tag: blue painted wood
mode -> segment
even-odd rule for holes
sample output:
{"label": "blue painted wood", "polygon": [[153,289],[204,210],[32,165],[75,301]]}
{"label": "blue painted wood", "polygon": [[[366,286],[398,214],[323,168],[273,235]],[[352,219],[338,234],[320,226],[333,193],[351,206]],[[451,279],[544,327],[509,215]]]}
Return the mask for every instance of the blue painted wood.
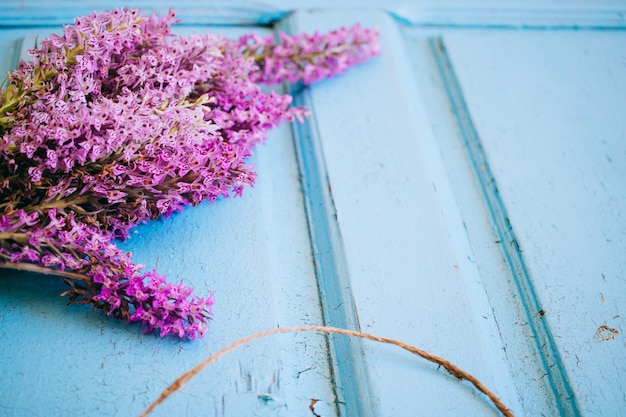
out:
{"label": "blue painted wood", "polygon": [[502,250],[502,240],[498,235],[497,227],[486,203],[483,188],[491,185],[491,181],[483,182],[476,174],[476,164],[472,163],[459,121],[459,117],[448,94],[432,47],[433,36],[439,36],[441,32],[421,28],[417,30],[412,28],[405,33],[414,76],[426,114],[421,123],[431,126],[449,180],[457,209],[471,249],[471,262],[477,266],[479,273],[477,279],[487,294],[489,305],[493,312],[498,336],[501,340],[501,352],[504,356],[523,410],[530,415],[557,415],[561,412],[556,407],[552,390],[547,382],[542,358],[536,348],[531,329],[527,324],[527,311],[521,302],[512,271]]}
{"label": "blue painted wood", "polygon": [[626,126],[622,112],[626,101],[625,34],[621,32],[590,32],[505,34],[461,37],[451,34],[445,38],[485,150],[498,182],[498,191],[506,206],[545,316],[541,318],[550,328],[582,411],[586,415],[624,415],[626,408],[626,391],[621,383],[626,377],[626,354],[623,341],[624,316],[623,309],[626,304],[626,286],[622,277],[626,268],[623,255],[626,248],[624,214],[626,207]]}
{"label": "blue painted wood", "polygon": [[[294,126],[298,160],[302,174],[302,182],[312,247],[325,324],[329,326],[358,331],[362,331],[356,310],[345,253],[345,248],[337,220],[336,209],[321,146],[319,134],[315,121],[307,120],[303,124]],[[372,395],[366,382],[368,378],[364,364],[362,344],[360,340],[338,335],[329,335],[329,352],[333,367],[333,381],[337,398],[337,406],[341,416],[358,415],[363,417],[375,415],[370,399]],[[310,89],[303,90],[301,84],[293,87],[294,106],[304,106],[313,110]]]}
{"label": "blue painted wood", "polygon": [[[423,109],[415,102],[418,94],[411,81],[411,68],[406,59],[401,35],[395,22],[387,16],[366,12],[350,14],[317,11],[294,15],[298,30],[325,29],[358,21],[366,25],[382,25],[383,54],[365,67],[355,69],[349,76],[323,82],[310,90],[345,250],[354,298],[361,328],[365,331],[395,337],[445,356],[476,374],[488,384],[498,386],[498,392],[515,408],[516,395],[497,341],[497,333],[484,292],[476,281],[478,273],[471,261],[471,252],[465,240],[463,226],[457,217],[444,170],[429,125],[421,123]],[[493,412],[490,406],[467,391],[463,385],[437,372],[436,367],[416,363],[410,358],[389,348],[365,343],[364,348],[369,379],[367,388],[375,397],[365,399],[372,402],[376,415],[412,414],[439,415],[461,410],[468,415],[487,415]]]}
{"label": "blue painted wood", "polygon": [[4,1],[0,7],[0,27],[29,26],[47,26],[62,25],[73,22],[74,17],[89,14],[96,10],[111,10],[115,8],[139,8],[145,13],[155,13],[166,14],[170,8],[174,8],[181,24],[187,26],[211,24],[217,26],[269,25],[281,19],[288,12],[289,8],[279,7],[267,3],[251,2],[240,2],[236,4],[229,2],[211,2],[200,6],[195,2],[185,1],[174,4],[170,1],[159,0],[148,2],[141,0],[113,1],[105,0],[99,0],[87,2],[81,1],[62,1],[54,4],[45,1]]}
{"label": "blue painted wood", "polygon": [[[295,99],[311,108],[313,115],[305,124],[277,129],[255,155],[258,183],[239,199],[222,200],[137,229],[125,246],[141,262],[217,296],[216,318],[206,339],[190,343],[158,339],[80,306],[67,307],[57,296],[64,286],[51,278],[0,271],[0,415],[136,415],[181,373],[233,340],[262,329],[296,324],[325,323],[393,337],[443,356],[474,374],[519,415],[624,415],[624,402],[623,284],[625,143],[624,111],[624,2],[605,1],[589,6],[580,1],[561,8],[556,2],[513,2],[497,10],[482,1],[433,3],[422,1],[303,2],[295,7],[281,0],[261,4],[208,2],[201,7],[182,1],[178,15],[187,22],[180,32],[218,30],[214,25],[262,25],[276,21],[278,27],[292,32],[326,30],[354,23],[381,27],[382,56],[344,75],[308,88]],[[214,364],[158,409],[153,415],[322,415],[327,416],[456,415],[497,415],[495,410],[482,396],[437,368],[390,347],[339,337],[285,335],[250,345]],[[59,7],[35,1],[9,1],[0,6],[0,70],[6,72],[32,37],[23,42],[23,35],[47,30],[85,10],[115,6],[109,2],[85,3],[67,0]],[[162,10],[170,3],[133,1],[147,10]],[[230,35],[268,28],[219,28]],[[503,238],[503,231],[517,240],[521,252]],[[519,270],[527,271],[523,287],[516,280]],[[497,210],[488,209],[492,197],[501,203]]]}
{"label": "blue painted wood", "polygon": [[[619,239],[610,245],[597,239],[592,241],[574,237],[588,228],[597,233],[604,229],[621,230],[623,187],[616,185],[607,189],[603,182],[623,184],[623,174],[601,162],[602,148],[609,145],[610,154],[622,155],[625,141],[619,109],[624,103],[623,89],[614,84],[623,78],[623,70],[617,62],[623,61],[623,31],[599,31],[535,32],[501,31],[446,32],[414,28],[407,31],[420,88],[429,104],[429,118],[441,143],[442,152],[454,185],[455,193],[491,304],[495,313],[524,408],[532,414],[581,415],[622,415],[626,406],[621,381],[624,377],[623,344],[615,343],[611,349],[600,347],[594,341],[618,336],[606,327],[621,332],[621,325],[599,324],[591,329],[585,329],[583,317],[610,317],[615,321],[620,314],[617,307],[610,313],[579,294],[602,287],[592,271],[613,268],[623,271]],[[507,221],[516,235],[516,242],[505,240],[496,233],[487,233],[495,224],[477,215],[476,195],[482,186],[494,190],[493,197],[504,203]],[[494,240],[506,252],[517,252],[518,245],[522,250],[516,270],[529,275],[530,291],[538,298],[532,303],[519,302],[514,276],[491,265]],[[460,74],[460,90],[442,100],[442,91],[451,87],[424,51],[433,34],[444,34],[444,44],[451,51],[453,72]],[[545,357],[520,343],[520,336],[537,337],[530,329],[533,321],[553,336],[555,347]],[[547,373],[558,374],[559,361],[565,374],[561,388],[556,390],[529,381],[549,381]],[[623,282],[608,279],[606,293],[624,294]],[[577,401],[569,407],[557,407],[558,401],[541,401],[542,390],[547,399],[559,394],[565,402]],[[487,161],[471,160],[469,146],[487,154]],[[471,136],[475,120],[478,145],[468,145],[462,136]],[[591,254],[603,247],[603,259],[581,255],[585,246]],[[612,202],[608,211],[594,194],[605,189],[600,195]],[[459,122],[460,113],[467,112],[471,126]],[[554,321],[571,325],[566,332],[560,331]],[[545,223],[550,218],[562,218],[547,230]],[[581,253],[574,258],[567,254],[573,246]],[[530,227],[533,231],[520,239],[519,232]],[[495,167],[493,183],[487,175],[490,167]],[[581,221],[581,216],[593,220],[591,226]],[[581,90],[594,91],[582,100]],[[606,395],[612,396],[613,401],[598,401]],[[457,105],[454,95],[468,104]],[[590,368],[582,366],[584,356]],[[551,266],[555,261],[561,266],[555,269]],[[539,351],[549,347],[542,342]],[[579,156],[571,161],[569,153]],[[530,254],[526,244],[535,249]],[[571,388],[574,398],[566,393]]]}
{"label": "blue painted wood", "polygon": [[457,5],[451,6],[413,3],[409,2],[394,8],[392,12],[397,19],[412,27],[480,29],[564,30],[589,30],[626,29],[626,4],[622,1],[599,3],[578,2],[568,3],[567,6],[557,7],[552,2],[509,2],[505,5],[495,7],[478,2],[474,4]]}
{"label": "blue painted wood", "polygon": [[543,314],[538,314],[542,309],[509,218],[508,212],[500,196],[496,179],[491,170],[480,139],[474,125],[444,44],[442,38],[431,38],[429,42],[449,100],[455,114],[463,143],[477,180],[481,187],[482,195],[491,220],[494,226],[503,257],[510,269],[515,292],[520,298],[520,310],[524,312],[525,318],[536,353],[545,376],[546,387],[550,392],[550,399],[554,406],[553,412],[562,415],[580,415],[579,409],[555,345],[553,337],[543,318]]}
{"label": "blue painted wood", "polygon": [[199,8],[197,1],[180,1],[174,4],[167,0],[128,0],[124,1],[94,0],[87,2],[79,0],[62,0],[52,3],[46,0],[4,0],[0,6],[0,26],[65,24],[78,14],[86,14],[95,10],[110,9],[114,7],[139,7],[146,12],[156,11],[165,12],[173,6],[186,24],[234,25],[267,24],[277,21],[293,10],[321,9],[334,10],[368,9],[388,12],[406,24],[430,27],[498,27],[558,29],[571,28],[624,28],[626,24],[626,3],[622,0],[598,0],[591,3],[585,0],[571,0],[564,4],[556,0],[510,0],[495,7],[492,2],[485,0],[323,0],[266,0],[262,1],[244,0],[235,2],[223,0],[205,0]]}

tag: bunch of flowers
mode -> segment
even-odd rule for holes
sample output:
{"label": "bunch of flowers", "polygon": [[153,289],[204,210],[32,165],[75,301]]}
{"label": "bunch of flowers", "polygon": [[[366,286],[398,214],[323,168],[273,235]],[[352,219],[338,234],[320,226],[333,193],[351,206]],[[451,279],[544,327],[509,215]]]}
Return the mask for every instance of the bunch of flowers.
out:
{"label": "bunch of flowers", "polygon": [[214,299],[210,293],[204,298],[193,295],[190,286],[169,283],[154,271],[146,272],[114,243],[127,238],[132,227],[200,203],[242,193],[243,188],[254,183],[255,174],[246,162],[254,146],[266,139],[268,131],[283,121],[302,120],[307,114],[305,109],[291,107],[291,96],[262,92],[259,83],[302,82],[306,84],[337,74],[378,54],[377,31],[356,26],[322,35],[281,36],[279,41],[250,34],[234,40],[212,34],[175,36],[170,31],[175,14],[143,16],[136,10],[114,10],[75,19],[74,24],[65,27],[62,35],[52,35],[31,52],[33,59],[19,64],[0,93],[0,267],[56,275],[67,281],[69,301],[90,304],[116,318],[140,322],[150,331],[192,339],[205,334]]}

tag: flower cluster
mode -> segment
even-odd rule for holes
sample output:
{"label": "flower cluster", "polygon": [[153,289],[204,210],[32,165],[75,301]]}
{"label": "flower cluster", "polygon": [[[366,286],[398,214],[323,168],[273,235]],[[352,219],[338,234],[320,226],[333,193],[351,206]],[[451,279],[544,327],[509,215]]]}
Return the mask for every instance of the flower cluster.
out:
{"label": "flower cluster", "polygon": [[285,80],[310,82],[342,72],[378,53],[375,32],[355,27],[320,36],[283,37],[276,45],[271,39],[247,35],[235,40],[212,34],[175,36],[170,32],[175,16],[141,16],[137,10],[115,10],[76,19],[73,25],[66,26],[62,35],[52,35],[32,52],[33,61],[21,61],[0,94],[0,267],[29,270],[61,276],[70,286],[67,294],[72,302],[89,303],[115,317],[142,323],[149,331],[157,330],[161,336],[172,334],[192,339],[205,333],[213,299],[193,296],[190,287],[170,284],[154,272],[142,273],[142,267],[133,263],[130,255],[117,248],[114,240],[127,238],[131,228],[142,222],[168,216],[189,206],[241,193],[244,187],[254,183],[255,174],[246,163],[255,145],[266,139],[268,131],[282,122],[306,117],[306,109],[291,107],[291,96],[263,92],[257,83],[275,83]]}
{"label": "flower cluster", "polygon": [[280,43],[276,44],[272,35],[265,37],[255,34],[251,34],[240,37],[239,45],[243,47],[245,55],[253,56],[258,68],[251,73],[251,78],[256,82],[272,84],[286,80],[293,83],[301,80],[305,84],[311,84],[325,78],[331,78],[335,75],[343,73],[352,66],[362,63],[379,54],[380,50],[379,44],[374,41],[378,35],[378,28],[366,29],[357,24],[349,28],[342,28],[323,34],[316,33],[312,35],[302,34],[291,36],[284,33],[280,33]]}
{"label": "flower cluster", "polygon": [[14,212],[14,220],[5,214],[0,220],[0,237],[5,243],[2,251],[5,256],[4,266],[19,268],[33,262],[44,268],[52,269],[68,283],[71,289],[64,293],[70,295],[70,303],[79,299],[84,303],[90,303],[115,317],[132,321],[141,321],[149,331],[158,329],[162,335],[174,334],[182,338],[186,336],[192,339],[205,334],[213,300],[210,294],[206,299],[192,296],[192,289],[182,284],[173,285],[155,272],[141,273],[142,266],[132,263],[130,254],[122,251],[114,244],[111,233],[80,221],[74,212],[66,214],[54,208],[47,211],[47,218],[43,220],[38,212],[27,213],[21,209]]}

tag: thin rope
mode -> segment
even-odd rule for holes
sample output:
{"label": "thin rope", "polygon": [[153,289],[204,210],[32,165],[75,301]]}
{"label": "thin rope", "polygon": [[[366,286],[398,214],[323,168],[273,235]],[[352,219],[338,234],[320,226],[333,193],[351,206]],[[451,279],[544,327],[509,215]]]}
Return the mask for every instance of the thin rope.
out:
{"label": "thin rope", "polygon": [[256,333],[243,338],[208,357],[200,364],[183,374],[161,393],[158,399],[151,403],[148,407],[139,417],[146,417],[169,396],[180,389],[207,366],[225,354],[252,341],[272,335],[284,333],[305,332],[303,331],[333,334],[342,334],[397,346],[442,367],[449,373],[460,381],[467,380],[479,391],[487,396],[504,417],[513,417],[512,412],[501,402],[499,398],[483,385],[478,379],[447,360],[415,347],[396,340],[355,331],[332,327],[309,325],[273,329]]}

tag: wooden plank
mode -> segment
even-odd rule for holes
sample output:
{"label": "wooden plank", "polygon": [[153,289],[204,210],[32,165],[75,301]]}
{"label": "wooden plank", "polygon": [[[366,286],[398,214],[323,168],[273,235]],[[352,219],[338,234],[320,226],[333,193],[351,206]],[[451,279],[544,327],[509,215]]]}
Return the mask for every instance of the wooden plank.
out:
{"label": "wooden plank", "polygon": [[[296,149],[302,177],[303,191],[320,294],[325,325],[356,331],[361,331],[351,286],[349,273],[345,255],[345,248],[337,218],[333,197],[315,116],[302,124],[294,126]],[[374,411],[368,400],[372,394],[367,383],[367,371],[363,362],[363,352],[361,340],[338,335],[329,335],[329,353],[333,370],[333,383],[337,397],[336,402],[341,416],[358,415],[364,417],[373,416]],[[312,108],[312,99],[309,89],[302,91],[301,86],[294,86],[294,105]]]}
{"label": "wooden plank", "polygon": [[[63,286],[28,274],[3,274],[0,282],[3,373],[0,384],[12,388],[0,393],[0,414],[136,414],[179,374],[227,343],[258,329],[304,323],[329,323],[397,338],[444,356],[476,375],[520,415],[578,415],[576,405],[566,410],[550,399],[554,391],[543,375],[546,363],[531,339],[527,314],[542,314],[532,319],[546,322],[584,415],[619,415],[624,406],[623,373],[626,368],[623,350],[624,261],[624,124],[621,115],[624,102],[623,32],[465,31],[464,26],[566,28],[584,23],[582,14],[507,14],[507,10],[401,8],[404,3],[372,1],[358,4],[331,4],[328,10],[299,10],[283,23],[293,32],[325,30],[357,22],[382,27],[383,55],[346,75],[309,88],[299,99],[312,106],[313,118],[295,131],[296,149],[286,126],[276,131],[255,157],[260,181],[242,197],[189,211],[166,222],[141,227],[127,245],[138,260],[205,290],[214,289],[218,299],[215,322],[207,339],[190,344],[158,340],[80,307],[66,307],[56,297]],[[459,415],[496,414],[486,400],[438,369],[392,348],[356,341],[312,335],[278,337],[249,347],[213,366],[154,414],[262,415],[309,414],[312,399],[318,400],[313,411],[321,415]],[[540,308],[532,313],[520,298],[491,216],[464,146],[427,37],[443,35],[469,116],[496,179]],[[280,0],[271,7],[244,8],[213,6],[202,11],[192,23],[207,24],[267,23],[284,15]],[[46,7],[29,17],[36,2],[26,2],[0,25],[55,23]],[[611,13],[620,7],[609,3],[586,21],[593,30],[622,24],[624,18]],[[0,41],[17,52],[22,29],[3,29]],[[68,7],[54,16],[76,15],[78,2],[64,2]],[[183,18],[196,10],[182,2]],[[413,10],[434,11],[434,15],[409,15]],[[380,9],[394,9],[394,18]]]}
{"label": "wooden plank", "polygon": [[127,7],[140,8],[146,12],[156,11],[165,12],[172,6],[187,24],[241,25],[246,24],[267,24],[277,21],[292,11],[317,9],[349,11],[354,9],[389,12],[404,23],[416,26],[441,27],[471,27],[486,26],[499,27],[570,28],[574,27],[601,28],[611,27],[624,28],[626,20],[626,6],[623,0],[598,0],[591,3],[584,0],[571,0],[566,3],[555,0],[510,0],[495,7],[492,1],[484,0],[364,0],[301,0],[296,4],[291,0],[267,0],[260,2],[253,0],[243,0],[235,2],[223,0],[212,0],[203,2],[201,8],[193,0],[183,0],[173,3],[167,0],[129,0],[117,4],[108,0],[93,0],[87,3],[80,0],[60,0],[53,3],[46,0],[4,0],[0,6],[0,26],[64,24],[78,15],[88,14],[95,10],[103,10],[115,7]]}
{"label": "wooden plank", "polygon": [[[487,210],[499,244],[503,258],[510,271],[512,291],[520,301],[516,307],[523,313],[522,323],[527,327],[538,361],[537,365],[541,370],[550,401],[553,405],[553,413],[564,415],[578,415],[579,411],[574,394],[568,381],[551,333],[544,320],[538,298],[520,249],[516,234],[512,227],[507,209],[501,198],[497,185],[470,114],[444,44],[440,38],[431,39],[429,43],[434,56],[460,131],[460,138],[465,148],[473,172],[480,187],[485,209]],[[508,305],[504,308],[511,309],[513,305]]]}
{"label": "wooden plank", "polygon": [[149,2],[143,1],[131,1],[120,4],[113,4],[106,0],[98,0],[89,2],[79,1],[61,1],[53,4],[45,1],[4,1],[0,7],[0,27],[31,26],[49,26],[62,25],[73,22],[74,17],[90,14],[95,11],[111,10],[115,7],[120,8],[124,7],[139,8],[146,14],[152,13],[167,14],[169,9],[173,9],[183,25],[188,26],[200,25],[227,26],[262,25],[269,25],[281,19],[287,13],[288,9],[275,7],[270,4],[263,4],[255,2],[236,4],[229,2],[215,2],[198,6],[197,2],[187,1],[181,1],[174,4],[168,1],[158,0]]}
{"label": "wooden plank", "polygon": [[[508,28],[563,29],[580,28],[601,29],[626,27],[626,7],[622,1],[607,1],[590,5],[583,1],[568,2],[567,8],[554,1],[530,1],[509,2],[506,7],[495,7],[483,0],[475,0],[461,4],[454,1],[443,2],[394,0],[382,2],[378,0],[356,1],[352,5],[350,1],[338,3],[332,0],[300,2],[297,9],[304,10],[316,7],[330,10],[334,9],[347,10],[351,8],[387,11],[404,24],[416,27],[463,28]],[[158,0],[147,2],[141,0],[127,2],[117,7],[138,7],[145,13],[165,13],[173,7],[182,25],[191,26],[197,25],[230,26],[255,25],[272,25],[287,16],[294,8],[289,0],[273,0],[260,3],[252,1],[232,2],[213,1],[199,7],[192,1],[181,1],[173,5],[170,1]],[[0,27],[33,26],[48,26],[52,28],[73,21],[74,17],[89,14],[97,10],[107,10],[117,6],[106,0],[91,1],[87,4],[79,0],[63,0],[53,4],[46,0],[7,0],[0,5]]]}
{"label": "wooden plank", "polygon": [[[323,82],[310,88],[310,94],[329,178],[333,202],[344,245],[351,289],[361,330],[400,339],[439,354],[466,368],[496,390],[514,410],[520,410],[516,394],[501,347],[501,342],[467,239],[433,135],[417,91],[397,23],[387,15],[377,12],[342,13],[317,11],[294,13],[293,26],[296,31],[319,30],[360,22],[367,26],[380,25],[383,54],[375,60],[352,71],[350,75]],[[377,415],[413,414],[446,415],[463,410],[463,415],[487,415],[495,412],[484,400],[474,395],[455,379],[447,377],[431,366],[387,347],[364,343],[363,347],[368,376],[364,390],[373,396],[360,398]]]}
{"label": "wooden plank", "polygon": [[570,2],[566,5],[557,5],[551,2],[510,2],[497,8],[479,1],[474,4],[452,5],[408,3],[400,5],[392,10],[394,17],[405,24],[414,27],[428,28],[499,29],[565,30],[578,29],[594,30],[615,29],[626,29],[626,5],[622,2],[589,3],[581,2]]}
{"label": "wooden plank", "polygon": [[[432,127],[450,181],[454,196],[473,254],[472,260],[480,270],[480,281],[486,290],[502,342],[502,349],[515,384],[524,412],[531,415],[568,415],[557,399],[559,392],[569,390],[567,380],[559,382],[561,389],[555,389],[555,381],[547,373],[559,370],[551,368],[550,358],[555,356],[555,348],[546,352],[543,343],[537,343],[537,326],[541,327],[541,315],[530,313],[523,299],[528,299],[529,294],[520,294],[520,279],[526,276],[526,267],[516,249],[514,232],[507,221],[506,208],[499,199],[497,188],[482,152],[481,145],[454,72],[446,53],[445,44],[441,45],[437,37],[451,32],[439,29],[409,28],[405,33],[416,80],[427,114],[428,122]],[[473,30],[459,33],[477,33]]]}
{"label": "wooden plank", "polygon": [[623,307],[626,303],[626,286],[622,277],[626,268],[624,253],[626,248],[624,211],[626,207],[626,126],[622,112],[626,102],[625,33],[610,31],[600,32],[571,31],[567,32],[524,32],[457,34],[446,35],[445,40],[472,116],[498,186],[498,191],[506,206],[541,307],[541,317],[549,326],[583,415],[624,415],[626,404],[624,386],[626,363],[622,331],[624,327]]}

